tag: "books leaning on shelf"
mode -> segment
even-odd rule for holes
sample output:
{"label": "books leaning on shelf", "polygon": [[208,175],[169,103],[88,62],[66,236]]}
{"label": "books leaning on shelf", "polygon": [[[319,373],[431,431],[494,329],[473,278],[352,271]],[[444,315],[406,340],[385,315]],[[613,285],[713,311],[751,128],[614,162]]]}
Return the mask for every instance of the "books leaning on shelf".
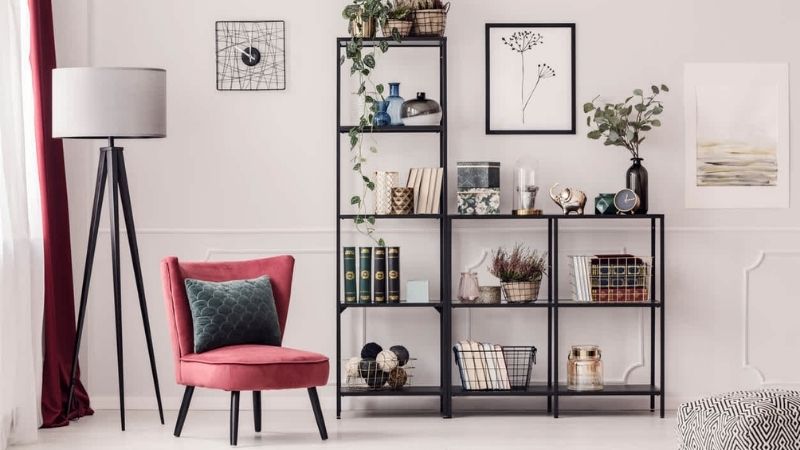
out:
{"label": "books leaning on shelf", "polygon": [[[343,265],[343,303],[349,304],[358,303],[400,303],[400,254],[399,247],[342,247]],[[358,270],[355,269],[358,262]]]}
{"label": "books leaning on shelf", "polygon": [[572,256],[572,281],[575,301],[584,302],[644,302],[650,299],[650,287],[652,263],[651,258],[639,257],[628,254],[610,254],[612,255]]}
{"label": "books leaning on shelf", "polygon": [[440,206],[444,171],[442,167],[437,168],[414,168],[410,169],[406,186],[414,189],[414,214],[435,214],[440,212]]}
{"label": "books leaning on shelf", "polygon": [[500,345],[470,341],[460,341],[453,347],[462,382],[462,387],[466,390],[511,390],[511,385],[502,347]]}

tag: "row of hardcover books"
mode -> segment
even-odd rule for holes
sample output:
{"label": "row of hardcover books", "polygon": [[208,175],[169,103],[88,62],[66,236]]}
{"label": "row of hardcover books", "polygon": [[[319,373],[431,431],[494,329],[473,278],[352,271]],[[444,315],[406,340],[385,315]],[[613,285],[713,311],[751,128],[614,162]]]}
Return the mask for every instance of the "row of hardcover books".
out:
{"label": "row of hardcover books", "polygon": [[615,302],[640,302],[649,300],[649,288],[651,264],[644,258],[626,254],[616,254],[612,255],[572,256],[573,270],[573,284],[576,301]]}
{"label": "row of hardcover books", "polygon": [[[344,303],[400,303],[400,247],[343,247],[343,256],[344,298]],[[356,260],[358,260],[358,271],[356,271]]]}
{"label": "row of hardcover books", "polygon": [[465,390],[510,390],[511,386],[508,370],[501,345],[471,341],[460,341],[453,347],[463,386]]}

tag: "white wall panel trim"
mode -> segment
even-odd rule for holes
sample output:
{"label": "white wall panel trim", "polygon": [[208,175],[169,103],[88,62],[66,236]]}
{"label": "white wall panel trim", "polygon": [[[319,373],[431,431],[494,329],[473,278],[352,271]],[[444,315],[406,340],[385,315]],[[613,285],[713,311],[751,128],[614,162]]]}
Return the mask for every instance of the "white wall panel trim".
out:
{"label": "white wall panel trim", "polygon": [[792,258],[800,258],[800,251],[790,250],[782,250],[770,251],[760,250],[753,264],[745,268],[743,272],[744,276],[743,287],[742,325],[743,359],[742,365],[743,369],[753,371],[756,375],[761,386],[771,385],[798,386],[800,384],[795,381],[788,381],[771,379],[763,370],[751,363],[751,358],[750,345],[751,341],[749,309],[750,301],[751,274],[760,268],[764,262],[769,257]]}

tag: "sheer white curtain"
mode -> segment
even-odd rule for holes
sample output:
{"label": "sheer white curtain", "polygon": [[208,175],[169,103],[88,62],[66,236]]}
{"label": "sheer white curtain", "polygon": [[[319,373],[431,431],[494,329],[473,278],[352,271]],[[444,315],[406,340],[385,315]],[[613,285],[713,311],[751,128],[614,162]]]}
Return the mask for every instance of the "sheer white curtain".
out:
{"label": "sheer white curtain", "polygon": [[43,299],[43,256],[41,232],[41,215],[35,147],[32,135],[32,88],[29,59],[29,24],[26,0],[0,0],[0,240],[3,244],[0,248],[0,448],[4,448],[9,444],[35,441],[40,420],[39,413],[41,382],[41,330]]}

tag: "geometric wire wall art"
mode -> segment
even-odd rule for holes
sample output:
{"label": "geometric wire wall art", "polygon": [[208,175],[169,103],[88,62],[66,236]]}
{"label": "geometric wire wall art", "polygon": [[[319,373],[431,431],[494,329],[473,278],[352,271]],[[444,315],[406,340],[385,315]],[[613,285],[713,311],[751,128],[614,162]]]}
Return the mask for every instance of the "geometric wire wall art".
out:
{"label": "geometric wire wall art", "polygon": [[263,90],[282,90],[286,89],[285,74],[285,21],[216,21],[216,90],[242,90],[246,91]]}

